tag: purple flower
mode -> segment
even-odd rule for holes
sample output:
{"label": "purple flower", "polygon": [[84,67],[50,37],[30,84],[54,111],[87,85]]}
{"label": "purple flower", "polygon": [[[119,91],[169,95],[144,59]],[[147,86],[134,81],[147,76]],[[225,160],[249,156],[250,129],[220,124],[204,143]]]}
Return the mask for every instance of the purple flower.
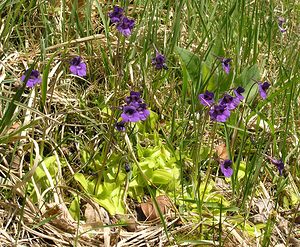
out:
{"label": "purple flower", "polygon": [[232,59],[230,58],[221,58],[221,61],[223,69],[227,75],[228,73],[229,75],[230,70],[230,66],[229,62],[230,63]]}
{"label": "purple flower", "polygon": [[285,28],[284,29],[283,24],[285,24],[286,21],[285,20],[283,17],[279,17],[278,20],[278,26],[280,30],[280,32],[284,33],[285,32],[287,31],[287,28]]}
{"label": "purple flower", "polygon": [[126,130],[125,126],[125,122],[124,121],[120,121],[115,124],[115,128],[119,131],[124,132]]}
{"label": "purple flower", "polygon": [[83,77],[86,76],[86,65],[85,63],[81,61],[81,57],[79,56],[77,56],[73,58],[70,62],[70,68],[69,68],[72,74]]}
{"label": "purple flower", "polygon": [[127,174],[128,173],[131,171],[131,167],[129,163],[125,163],[124,167]]}
{"label": "purple flower", "polygon": [[260,96],[264,99],[266,99],[267,95],[266,90],[270,87],[271,83],[270,85],[267,81],[263,82],[259,82],[258,84],[259,92]]}
{"label": "purple flower", "polygon": [[206,90],[206,92],[202,94],[199,94],[198,99],[199,99],[201,104],[205,106],[209,106],[213,104],[214,102],[214,93],[212,92],[210,92]]}
{"label": "purple flower", "polygon": [[165,62],[166,60],[165,56],[156,51],[156,57],[152,59],[152,65],[154,65],[156,69],[161,70],[161,69],[165,69],[167,70],[168,68]]}
{"label": "purple flower", "polygon": [[227,118],[230,116],[230,112],[226,107],[225,105],[214,105],[209,112],[209,114],[211,118],[213,121],[222,122],[226,122]]}
{"label": "purple flower", "polygon": [[239,86],[240,87],[237,87],[234,91],[235,96],[236,94],[236,98],[240,99],[238,100],[241,101],[244,99],[244,96],[241,94],[245,92],[245,89],[244,88]]}
{"label": "purple flower", "polygon": [[128,17],[123,17],[120,21],[117,26],[117,30],[123,34],[124,36],[128,37],[130,35],[133,28],[135,24],[135,21],[132,19],[126,18]]}
{"label": "purple flower", "polygon": [[123,16],[124,10],[123,8],[116,6],[114,6],[114,10],[110,13],[109,12],[109,16],[111,23],[115,23],[120,22]]}
{"label": "purple flower", "polygon": [[284,169],[284,164],[282,160],[283,159],[277,160],[270,157],[269,158],[273,165],[274,164],[276,166],[279,172],[279,176],[280,174],[281,176]]}
{"label": "purple flower", "polygon": [[138,107],[137,110],[139,114],[140,118],[140,120],[144,121],[144,119],[145,121],[150,114],[150,112],[147,108],[147,105],[145,103],[141,103]]}
{"label": "purple flower", "polygon": [[124,122],[138,122],[140,119],[140,115],[136,108],[136,107],[129,105],[123,107],[123,113],[121,115],[123,123]]}
{"label": "purple flower", "polygon": [[[36,70],[32,70],[30,74],[26,83],[26,86],[30,88],[34,87],[36,84],[40,84],[42,80],[40,76],[40,73]],[[21,76],[21,81],[25,82],[26,76],[30,71],[29,69],[25,71],[24,75]]]}
{"label": "purple flower", "polygon": [[141,120],[142,121],[146,120],[149,115],[150,115],[150,111],[147,109],[147,105],[143,102],[143,100],[140,96],[140,92],[131,91],[129,96],[125,98],[126,105],[121,107],[123,111],[121,115],[122,119],[122,122],[137,122]]}
{"label": "purple flower", "polygon": [[238,98],[235,98],[230,95],[226,93],[219,101],[219,104],[225,106],[228,110],[232,110],[236,108],[240,101]]}
{"label": "purple flower", "polygon": [[282,159],[277,160],[277,159],[272,158],[271,156],[267,155],[264,154],[264,156],[268,158],[271,162],[273,164],[276,166],[279,172],[279,176],[280,174],[281,176],[284,169],[284,164],[282,160]]}
{"label": "purple flower", "polygon": [[278,17],[278,25],[282,27],[282,25],[286,22],[284,18],[282,17]]}
{"label": "purple flower", "polygon": [[140,95],[140,92],[131,91],[130,94],[130,96],[126,97],[125,100],[128,105],[130,104],[134,105],[138,105],[137,106],[141,103],[143,102],[141,98],[140,97],[141,93]]}
{"label": "purple flower", "polygon": [[221,172],[222,172],[225,177],[231,177],[233,173],[233,169],[231,168],[232,164],[232,161],[228,159],[227,159],[223,161],[222,161],[220,165]]}

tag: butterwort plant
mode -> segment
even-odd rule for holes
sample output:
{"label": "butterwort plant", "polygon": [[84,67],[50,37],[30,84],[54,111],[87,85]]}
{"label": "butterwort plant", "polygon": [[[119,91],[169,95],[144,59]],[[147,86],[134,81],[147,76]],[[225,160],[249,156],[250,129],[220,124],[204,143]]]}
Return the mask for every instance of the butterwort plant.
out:
{"label": "butterwort plant", "polygon": [[26,86],[30,88],[33,88],[36,84],[40,84],[42,80],[40,75],[39,71],[35,70],[31,70],[31,72],[28,68],[28,70],[26,70],[24,74],[21,77],[21,81],[23,81],[24,82],[27,76],[28,79],[26,83]]}

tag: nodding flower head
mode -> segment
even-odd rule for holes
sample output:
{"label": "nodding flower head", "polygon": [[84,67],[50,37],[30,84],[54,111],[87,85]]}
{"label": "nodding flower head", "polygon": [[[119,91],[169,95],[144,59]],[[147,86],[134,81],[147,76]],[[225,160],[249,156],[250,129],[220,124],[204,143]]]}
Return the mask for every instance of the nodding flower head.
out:
{"label": "nodding flower head", "polygon": [[258,82],[259,93],[262,98],[265,99],[266,99],[267,95],[267,91],[271,84],[266,81],[264,82]]}
{"label": "nodding flower head", "polygon": [[155,66],[156,69],[158,70],[165,69],[167,70],[168,68],[165,62],[166,62],[166,60],[165,56],[158,52],[156,52],[156,54],[155,58],[152,59],[152,65]]}
{"label": "nodding flower head", "polygon": [[278,159],[274,159],[270,157],[269,158],[273,165],[274,164],[276,166],[279,172],[279,175],[282,175],[283,171],[285,166],[282,160],[283,159],[276,160]]}
{"label": "nodding flower head", "polygon": [[122,119],[123,120],[119,123],[134,122],[143,121],[147,119],[147,118],[150,114],[150,112],[147,108],[147,106],[144,102],[141,96],[140,92],[131,91],[129,96],[125,98],[126,105],[121,107],[122,111],[123,111],[121,115]]}
{"label": "nodding flower head", "polygon": [[150,114],[150,112],[147,108],[147,105],[145,103],[141,103],[137,108],[137,110],[140,116],[140,120],[144,121],[144,119],[145,121]]}
{"label": "nodding flower head", "polygon": [[121,115],[123,123],[124,122],[138,122],[140,120],[140,116],[138,112],[134,106],[128,105],[129,106],[124,106],[123,109],[123,113]]}
{"label": "nodding flower head", "polygon": [[230,115],[230,111],[226,108],[226,105],[214,105],[209,112],[209,114],[211,118],[213,121],[222,122],[226,122]]}
{"label": "nodding flower head", "polygon": [[109,12],[109,16],[111,23],[116,23],[120,22],[123,17],[124,9],[120,7],[116,6],[114,6],[114,10],[110,13]]}
{"label": "nodding flower head", "polygon": [[40,84],[42,80],[40,76],[40,75],[39,71],[35,70],[33,70],[30,72],[29,68],[28,71],[27,69],[23,75],[22,74],[21,81],[23,81],[24,82],[26,78],[26,75],[27,77],[29,72],[30,74],[26,83],[26,86],[30,88],[34,87],[36,84]]}
{"label": "nodding flower head", "polygon": [[287,31],[287,28],[284,28],[284,23],[285,25],[286,21],[283,17],[279,17],[278,20],[278,25],[280,32],[284,33],[285,32]]}
{"label": "nodding flower head", "polygon": [[245,97],[241,94],[245,92],[245,89],[242,87],[240,86],[238,87],[234,90],[234,94],[237,96],[235,97],[239,99],[239,101],[242,101],[244,98]]}
{"label": "nodding flower head", "polygon": [[221,171],[225,177],[231,177],[233,173],[233,170],[231,166],[232,166],[232,161],[228,159],[225,160],[220,163],[220,167]]}
{"label": "nodding flower head", "polygon": [[118,131],[123,132],[126,130],[125,123],[124,121],[120,121],[116,123],[115,126],[115,127]]}
{"label": "nodding flower head", "polygon": [[235,98],[230,95],[226,93],[223,97],[223,98],[220,99],[219,104],[225,106],[228,110],[232,110],[236,108],[240,101],[238,98]]}
{"label": "nodding flower head", "polygon": [[226,74],[229,74],[230,72],[230,62],[233,60],[230,58],[221,58],[222,67]]}
{"label": "nodding flower head", "polygon": [[280,175],[282,175],[284,168],[284,164],[282,160],[273,160],[273,162],[272,163],[276,166],[278,170]]}
{"label": "nodding flower head", "polygon": [[201,104],[205,106],[211,106],[214,102],[214,93],[212,92],[210,92],[206,90],[206,92],[202,94],[199,94],[198,99],[199,99]]}
{"label": "nodding flower head", "polygon": [[126,18],[128,17],[123,17],[120,21],[117,26],[117,30],[122,34],[127,37],[131,35],[132,30],[135,24],[135,21],[132,19]]}
{"label": "nodding flower head", "polygon": [[83,62],[80,56],[75,56],[70,62],[70,68],[69,68],[71,73],[78,76],[82,77],[86,76],[86,70],[87,70],[85,62]]}
{"label": "nodding flower head", "polygon": [[131,95],[125,98],[125,102],[128,104],[138,104],[143,102],[143,101],[140,97],[141,93],[140,95],[140,92],[131,91],[130,94]]}
{"label": "nodding flower head", "polygon": [[127,174],[128,173],[131,171],[131,167],[129,163],[125,163],[124,167]]}

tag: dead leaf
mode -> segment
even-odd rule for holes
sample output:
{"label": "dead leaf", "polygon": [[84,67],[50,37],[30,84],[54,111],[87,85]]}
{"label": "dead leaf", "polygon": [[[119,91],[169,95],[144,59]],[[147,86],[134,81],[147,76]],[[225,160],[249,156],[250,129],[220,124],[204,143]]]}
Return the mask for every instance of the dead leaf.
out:
{"label": "dead leaf", "polygon": [[123,226],[126,230],[130,232],[134,232],[137,231],[137,223],[135,219],[136,218],[134,218],[130,215],[116,214],[115,216],[117,220],[118,220],[122,223],[123,223],[127,224]]}
{"label": "dead leaf", "polygon": [[293,237],[290,237],[289,240],[289,246],[294,247],[300,247],[300,240],[297,239]]}
{"label": "dead leaf", "polygon": [[168,211],[172,211],[174,210],[174,206],[169,197],[165,195],[161,195],[157,197],[156,198],[157,202],[160,207],[161,211],[164,213],[168,213]]}
{"label": "dead leaf", "polygon": [[267,218],[268,217],[270,212],[274,206],[273,204],[275,204],[269,199],[257,199],[256,201],[256,205],[258,209],[258,212],[261,214],[266,214]]}
{"label": "dead leaf", "polygon": [[46,209],[47,211],[42,215],[46,218],[50,218],[54,216],[54,218],[50,220],[50,223],[56,227],[66,232],[71,233],[75,233],[75,232],[77,228],[77,224],[72,217],[64,204],[60,205],[54,203],[50,203],[46,205]]}
{"label": "dead leaf", "polygon": [[60,214],[61,213],[58,205],[49,203],[49,204],[46,205],[46,207],[47,211],[45,212],[43,216],[45,217],[49,217]]}
{"label": "dead leaf", "polygon": [[130,218],[126,221],[127,225],[127,226],[124,227],[128,230],[126,231],[133,232],[137,231],[137,225],[136,221],[132,218]]}
{"label": "dead leaf", "polygon": [[278,226],[277,224],[279,231],[280,229],[281,233],[286,235],[287,236],[289,232],[289,221],[280,216],[278,217],[280,217],[279,219]]}
{"label": "dead leaf", "polygon": [[295,222],[296,224],[300,224],[300,215],[295,218]]}
{"label": "dead leaf", "polygon": [[158,217],[154,209],[154,207],[151,201],[150,202],[142,203],[141,202],[141,207],[142,211],[144,214],[146,218],[146,220],[151,221],[157,219]]}
{"label": "dead leaf", "polygon": [[256,214],[252,216],[248,219],[253,223],[256,224],[266,223],[267,221],[266,217],[264,215]]}
{"label": "dead leaf", "polygon": [[21,124],[19,122],[15,122],[10,128],[11,129],[8,129],[7,133],[9,134],[13,132],[19,128]]}
{"label": "dead leaf", "polygon": [[253,211],[256,212],[249,220],[255,224],[264,223],[266,223],[269,216],[273,207],[274,207],[274,203],[269,199],[266,199],[260,198],[258,199],[254,199],[254,205]]}
{"label": "dead leaf", "polygon": [[[94,204],[94,207],[92,206],[88,203],[87,205],[86,203],[86,207],[84,215],[85,215],[86,223],[93,223],[98,222],[96,223],[100,222],[102,223],[99,213],[100,209],[99,205]],[[95,207],[97,208],[94,208]]]}
{"label": "dead leaf", "polygon": [[218,157],[221,161],[228,159],[229,159],[229,156],[226,148],[226,144],[224,143],[219,144],[221,145],[216,146],[215,150]]}
{"label": "dead leaf", "polygon": [[[71,9],[75,3],[75,7],[78,9],[76,10],[83,8],[85,6],[86,2],[86,0],[67,0],[66,2],[67,6]],[[59,0],[57,0],[54,6],[58,7],[62,4],[61,3]]]}
{"label": "dead leaf", "polygon": [[1,84],[3,80],[4,80],[6,75],[5,71],[5,67],[1,65],[0,66],[0,82]]}
{"label": "dead leaf", "polygon": [[[155,206],[154,205],[153,201],[150,199],[145,203],[141,203],[140,208],[141,206],[142,212],[143,212],[145,216],[147,221],[150,221],[155,220],[159,218],[159,213]],[[165,195],[161,195],[157,197],[156,196],[156,200],[161,212],[163,215],[168,213],[172,211],[174,211],[174,206],[170,199]]]}

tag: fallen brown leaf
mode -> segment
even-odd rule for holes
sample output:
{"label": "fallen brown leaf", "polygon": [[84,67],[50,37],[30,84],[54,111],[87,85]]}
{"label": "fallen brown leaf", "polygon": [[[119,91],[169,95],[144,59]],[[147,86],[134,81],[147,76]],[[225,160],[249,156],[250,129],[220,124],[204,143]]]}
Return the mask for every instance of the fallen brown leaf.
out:
{"label": "fallen brown leaf", "polygon": [[[145,203],[141,203],[140,208],[141,206],[142,212],[143,212],[145,216],[147,221],[151,221],[155,220],[159,218],[159,213],[155,206],[155,205],[151,199],[150,199]],[[170,199],[165,195],[161,195],[157,197],[156,196],[156,201],[159,207],[162,214],[166,214],[172,211],[174,211],[174,206]]]}
{"label": "fallen brown leaf", "polygon": [[21,124],[19,122],[15,122],[10,128],[11,129],[8,129],[7,133],[9,133],[9,134],[13,132],[19,128]]}
{"label": "fallen brown leaf", "polygon": [[229,156],[226,148],[226,144],[224,143],[219,144],[221,145],[216,146],[215,150],[217,155],[220,160],[224,160],[229,159]]}
{"label": "fallen brown leaf", "polygon": [[295,218],[295,222],[296,224],[300,224],[300,215]]}
{"label": "fallen brown leaf", "polygon": [[59,205],[54,203],[50,203],[46,205],[46,212],[42,215],[46,218],[50,218],[53,217],[55,218],[51,219],[50,223],[56,227],[64,231],[69,233],[73,233],[76,231],[77,225],[77,224],[72,217],[69,212],[65,205]]}
{"label": "fallen brown leaf", "polygon": [[123,226],[126,230],[130,232],[134,232],[137,231],[137,223],[136,221],[132,216],[128,215],[123,215],[117,214],[115,215],[116,219],[117,219],[126,224],[128,225]]}
{"label": "fallen brown leaf", "polygon": [[[97,222],[98,223],[102,223],[101,219],[99,214],[100,208],[98,204],[94,204],[94,207],[88,203],[86,206],[84,216],[85,214],[86,223],[93,223]],[[94,208],[95,207],[97,208]]]}

